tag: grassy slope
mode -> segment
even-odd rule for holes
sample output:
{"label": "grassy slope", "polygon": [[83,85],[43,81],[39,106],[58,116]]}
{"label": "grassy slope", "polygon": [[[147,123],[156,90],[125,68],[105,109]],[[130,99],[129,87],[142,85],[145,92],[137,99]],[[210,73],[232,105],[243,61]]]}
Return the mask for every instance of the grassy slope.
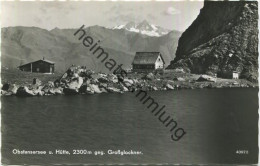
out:
{"label": "grassy slope", "polygon": [[60,78],[62,74],[61,73],[49,74],[36,73],[24,72],[17,69],[2,69],[1,74],[1,80],[2,84],[6,83],[10,83],[20,85],[25,85],[32,84],[33,78],[37,78],[41,80],[43,82],[41,83],[46,83],[49,81],[54,81],[59,78]]}

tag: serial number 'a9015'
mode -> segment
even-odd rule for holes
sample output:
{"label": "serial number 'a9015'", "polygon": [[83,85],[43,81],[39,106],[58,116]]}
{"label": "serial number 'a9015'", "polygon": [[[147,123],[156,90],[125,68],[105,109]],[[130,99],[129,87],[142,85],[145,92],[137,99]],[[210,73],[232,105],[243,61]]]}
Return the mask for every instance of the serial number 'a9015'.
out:
{"label": "serial number 'a9015'", "polygon": [[237,149],[236,154],[249,154],[249,151],[247,150],[238,150]]}

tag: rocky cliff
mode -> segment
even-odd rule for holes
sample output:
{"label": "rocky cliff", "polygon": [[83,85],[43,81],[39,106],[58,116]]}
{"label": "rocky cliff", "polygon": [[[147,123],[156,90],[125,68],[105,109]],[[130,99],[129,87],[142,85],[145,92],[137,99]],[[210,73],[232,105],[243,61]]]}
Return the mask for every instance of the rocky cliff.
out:
{"label": "rocky cliff", "polygon": [[240,78],[244,78],[253,81],[257,81],[258,77],[258,2],[249,2],[241,1],[231,2],[227,1],[221,2],[206,1],[197,18],[182,35],[179,40],[175,58],[168,67],[169,69],[174,68],[182,68],[188,72],[200,74],[216,74],[221,77],[227,77],[234,71],[240,72]]}

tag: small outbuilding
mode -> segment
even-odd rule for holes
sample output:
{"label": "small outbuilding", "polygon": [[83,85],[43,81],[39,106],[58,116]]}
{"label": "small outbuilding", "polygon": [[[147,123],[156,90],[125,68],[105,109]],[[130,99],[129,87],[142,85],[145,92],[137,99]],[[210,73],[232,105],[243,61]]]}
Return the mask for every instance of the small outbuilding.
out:
{"label": "small outbuilding", "polygon": [[132,70],[135,71],[144,71],[149,70],[164,69],[165,62],[160,52],[136,52],[136,54],[133,61],[132,66]]}
{"label": "small outbuilding", "polygon": [[237,71],[233,71],[232,76],[233,79],[239,79],[239,73]]}
{"label": "small outbuilding", "polygon": [[22,71],[32,72],[41,73],[54,73],[55,66],[55,62],[50,61],[43,58],[42,60],[39,60],[32,62],[22,65],[18,66],[18,68]]}

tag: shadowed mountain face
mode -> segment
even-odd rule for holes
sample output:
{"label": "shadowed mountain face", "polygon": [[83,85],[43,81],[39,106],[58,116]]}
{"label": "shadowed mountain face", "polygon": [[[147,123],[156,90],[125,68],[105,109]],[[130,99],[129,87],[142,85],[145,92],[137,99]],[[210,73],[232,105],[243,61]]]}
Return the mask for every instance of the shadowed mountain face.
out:
{"label": "shadowed mountain face", "polygon": [[[60,29],[56,28],[50,31],[35,27],[9,27],[7,28],[2,28],[2,46],[1,44],[2,54],[1,60],[2,62],[2,66],[10,68],[15,68],[20,65],[43,58],[56,62],[56,71],[63,71],[73,64],[86,66],[88,69],[92,69],[96,71],[108,72],[105,66],[89,50],[89,48],[84,47],[78,36],[77,37],[73,35],[78,29]],[[100,41],[99,45],[109,54],[109,57],[115,59],[118,64],[123,64],[123,68],[129,68],[134,58],[135,52],[140,51],[160,51],[167,64],[173,59],[177,46],[177,42],[181,34],[179,31],[172,31],[166,35],[158,37],[153,37],[121,29],[109,29],[98,26],[92,26],[85,29],[86,35],[91,36],[94,40],[94,42]]]}
{"label": "shadowed mountain face", "polygon": [[253,81],[257,81],[258,71],[258,6],[257,2],[229,2],[204,2],[204,6],[201,10],[200,13],[196,19],[191,25],[182,35],[179,40],[178,47],[176,53],[176,58],[171,63],[168,68],[182,68],[193,73],[198,73],[217,74],[221,76],[225,76],[229,73],[236,70],[241,73],[241,78],[245,78]]}

